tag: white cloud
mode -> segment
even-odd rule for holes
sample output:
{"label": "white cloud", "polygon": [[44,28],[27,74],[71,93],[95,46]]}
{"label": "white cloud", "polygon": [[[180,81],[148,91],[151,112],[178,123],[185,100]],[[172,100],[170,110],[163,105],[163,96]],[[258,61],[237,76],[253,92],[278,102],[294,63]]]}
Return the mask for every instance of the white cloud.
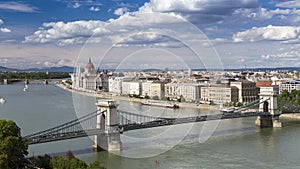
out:
{"label": "white cloud", "polygon": [[0,31],[4,33],[10,33],[12,31],[10,29],[6,28],[0,28]]}
{"label": "white cloud", "polygon": [[192,0],[194,1],[188,0],[152,0],[148,3],[144,3],[146,4],[140,8],[140,11],[149,12],[155,12],[174,13],[184,17],[192,22],[209,23],[215,23],[221,21],[223,21],[226,17],[231,16],[234,11],[241,8],[245,9],[250,8],[258,8],[258,0],[236,0],[233,4],[231,0]]}
{"label": "white cloud", "polygon": [[119,15],[120,16],[129,11],[130,10],[126,7],[122,7],[117,9],[114,11],[114,12],[115,15]]}
{"label": "white cloud", "polygon": [[94,12],[100,11],[100,8],[99,7],[95,7],[93,6],[88,9],[91,11],[96,11]]}
{"label": "white cloud", "polygon": [[57,44],[76,44],[78,43],[74,40],[82,40],[81,37],[89,37],[93,35],[94,34],[100,35],[109,33],[110,31],[104,28],[105,24],[107,24],[107,23],[100,21],[79,21],[69,22],[65,23],[60,21],[61,22],[56,22],[44,23],[42,29],[36,31],[33,35],[27,36],[26,35],[24,43],[25,42],[47,43],[48,42],[55,41],[59,43]]}
{"label": "white cloud", "polygon": [[0,20],[0,24],[1,26],[4,22],[1,18]]}
{"label": "white cloud", "polygon": [[37,8],[30,5],[24,3],[14,2],[0,2],[0,9],[5,10],[9,10],[21,12],[36,12],[37,10]]}
{"label": "white cloud", "polygon": [[292,26],[274,26],[270,25],[266,27],[262,27],[258,28],[254,27],[251,29],[241,32],[239,32],[233,35],[233,41],[236,42],[250,41],[251,42],[264,40],[279,41],[283,41],[295,39],[299,38],[300,32],[300,27]]}
{"label": "white cloud", "polygon": [[289,8],[300,8],[300,1],[298,0],[291,0],[287,1],[279,2],[275,5],[278,7]]}
{"label": "white cloud", "polygon": [[75,9],[80,7],[82,5],[77,2],[76,2],[72,5],[73,9],[74,7]]}

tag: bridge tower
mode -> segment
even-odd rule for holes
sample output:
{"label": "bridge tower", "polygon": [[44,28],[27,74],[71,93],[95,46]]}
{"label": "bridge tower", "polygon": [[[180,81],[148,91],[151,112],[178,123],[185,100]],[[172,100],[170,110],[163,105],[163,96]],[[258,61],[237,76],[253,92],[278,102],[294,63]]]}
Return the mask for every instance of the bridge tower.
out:
{"label": "bridge tower", "polygon": [[259,95],[261,100],[266,100],[261,104],[259,104],[259,112],[263,112],[264,114],[265,115],[258,116],[256,121],[255,122],[256,125],[262,127],[282,127],[282,123],[279,120],[280,112],[278,109],[277,100],[277,96],[279,96],[272,91],[261,91],[261,92]]}
{"label": "bridge tower", "polygon": [[95,135],[93,146],[94,150],[100,151],[103,150],[110,152],[114,152],[122,150],[121,149],[122,144],[120,139],[119,124],[119,119],[117,111],[117,105],[115,101],[109,100],[99,100],[96,104],[98,111],[98,113],[103,112],[103,113],[98,115],[97,118],[97,128],[102,130],[104,132],[102,132],[97,135]]}

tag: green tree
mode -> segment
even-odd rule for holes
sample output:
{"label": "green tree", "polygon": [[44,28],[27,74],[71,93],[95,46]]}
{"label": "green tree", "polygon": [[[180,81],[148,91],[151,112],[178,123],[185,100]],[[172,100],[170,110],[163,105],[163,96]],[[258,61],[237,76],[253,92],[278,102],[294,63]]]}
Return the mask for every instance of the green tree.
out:
{"label": "green tree", "polygon": [[96,160],[97,161],[92,162],[89,166],[88,169],[106,169],[102,164],[101,162]]}
{"label": "green tree", "polygon": [[88,167],[86,163],[83,161],[79,159],[75,158],[69,159],[69,160],[63,157],[59,157],[58,156],[54,157],[51,161],[51,164],[53,168],[54,169],[86,169]]}
{"label": "green tree", "polygon": [[0,168],[3,169],[18,169],[23,168],[27,165],[27,161],[25,157],[28,153],[27,151],[28,145],[27,141],[22,140],[20,129],[16,124],[16,123],[10,120],[0,120]]}
{"label": "green tree", "polygon": [[52,169],[51,162],[52,159],[51,156],[50,156],[46,154],[43,156],[41,156],[33,157],[29,159],[31,163],[32,168],[37,168],[48,169]]}

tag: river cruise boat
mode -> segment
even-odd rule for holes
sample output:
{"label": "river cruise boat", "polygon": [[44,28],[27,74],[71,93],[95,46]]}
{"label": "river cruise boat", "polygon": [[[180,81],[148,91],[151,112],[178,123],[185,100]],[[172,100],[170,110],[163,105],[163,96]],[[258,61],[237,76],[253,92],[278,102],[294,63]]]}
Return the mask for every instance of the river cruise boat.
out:
{"label": "river cruise boat", "polygon": [[142,105],[151,106],[161,107],[170,108],[179,108],[179,105],[175,104],[165,103],[161,103],[153,101],[147,100],[149,101],[141,102]]}

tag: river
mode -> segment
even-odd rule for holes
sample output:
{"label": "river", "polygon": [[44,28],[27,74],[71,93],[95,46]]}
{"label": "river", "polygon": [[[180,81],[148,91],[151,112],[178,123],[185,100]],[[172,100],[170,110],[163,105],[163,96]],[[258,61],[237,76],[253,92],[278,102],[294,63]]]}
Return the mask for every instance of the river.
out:
{"label": "river", "polygon": [[[124,156],[120,156],[105,152],[91,152],[92,141],[89,137],[35,145],[29,146],[29,150],[30,156],[34,155],[53,154],[51,155],[60,154],[68,150],[72,150],[77,157],[87,162],[90,162],[96,159],[104,163],[108,169],[140,169],[157,168],[166,169],[225,168],[300,168],[300,123],[297,121],[284,121],[284,127],[279,129],[267,128],[262,129],[254,127],[254,122],[255,118],[243,118],[230,120],[216,121],[212,123],[205,123],[178,125],[177,126],[133,131],[122,134],[121,139],[123,144]],[[97,108],[94,106],[95,98],[84,96],[73,95],[69,92],[57,87],[52,83],[48,85],[44,85],[38,82],[30,83],[28,92],[23,91],[24,83],[18,83],[11,85],[0,85],[0,95],[8,101],[4,104],[0,105],[0,118],[14,120],[21,129],[22,135],[30,134],[71,120],[81,115],[79,110],[83,109],[91,112]],[[118,101],[119,109],[125,110],[137,113],[143,113],[147,115],[156,115],[174,117],[191,116],[199,114],[215,113],[206,109],[181,108],[177,110],[165,109],[141,106],[140,104],[122,101]]]}

